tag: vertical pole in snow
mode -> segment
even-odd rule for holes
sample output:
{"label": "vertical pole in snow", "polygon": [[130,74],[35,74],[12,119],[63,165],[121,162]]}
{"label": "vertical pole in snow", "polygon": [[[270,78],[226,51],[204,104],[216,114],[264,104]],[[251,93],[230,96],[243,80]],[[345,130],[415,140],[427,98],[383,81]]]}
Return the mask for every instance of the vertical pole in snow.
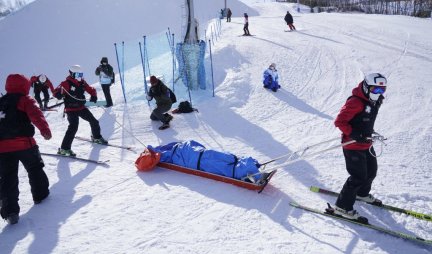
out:
{"label": "vertical pole in snow", "polygon": [[124,98],[125,103],[127,103],[126,97],[125,94],[125,90],[122,76],[122,71],[120,65],[119,58],[118,54],[117,45],[118,44],[114,43],[116,54],[117,63],[119,71],[120,80],[122,88],[122,90]]}
{"label": "vertical pole in snow", "polygon": [[214,81],[213,68],[212,57],[211,44],[209,39],[209,50],[210,54],[211,66],[211,73],[212,79],[213,93],[213,97],[215,96]]}
{"label": "vertical pole in snow", "polygon": [[175,85],[174,81],[175,71],[175,49],[174,36],[174,32],[172,35],[172,78],[173,82],[172,87],[173,85],[173,91],[175,91]]}
{"label": "vertical pole in snow", "polygon": [[147,50],[146,36],[143,36],[144,42],[144,61],[147,63],[149,76],[151,76],[151,74],[149,62],[149,58]]}
{"label": "vertical pole in snow", "polygon": [[124,48],[124,41],[122,41],[122,62],[123,78],[123,83],[125,83],[125,70],[124,65],[125,65],[124,61],[125,63]]}
{"label": "vertical pole in snow", "polygon": [[[141,42],[139,42],[140,53],[142,66],[143,69],[144,81],[145,94],[148,95],[148,89],[146,81],[146,77],[145,68],[144,60],[143,51],[141,47]],[[150,102],[147,100],[149,106],[150,106]]]}

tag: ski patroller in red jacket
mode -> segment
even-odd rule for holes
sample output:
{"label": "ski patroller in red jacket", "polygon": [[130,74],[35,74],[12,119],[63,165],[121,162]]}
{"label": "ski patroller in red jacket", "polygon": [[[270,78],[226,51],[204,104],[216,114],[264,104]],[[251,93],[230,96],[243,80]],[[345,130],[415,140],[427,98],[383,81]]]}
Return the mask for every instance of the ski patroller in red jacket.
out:
{"label": "ski patroller in red jacket", "polygon": [[[372,103],[365,95],[362,88],[363,84],[363,80],[357,87],[352,90],[352,96],[347,100],[345,104],[341,109],[339,113],[334,122],[335,126],[342,131],[342,143],[344,143],[353,140],[349,137],[355,127],[357,130],[359,127],[364,129],[373,130],[374,121],[380,105],[382,101],[383,97],[376,104]],[[371,116],[371,121],[363,123],[367,126],[353,126],[351,120],[361,114],[376,114]],[[372,146],[372,142],[364,143],[355,142],[355,143],[347,145],[342,148],[352,150],[364,150],[368,149]],[[366,130],[359,130],[364,131]]]}
{"label": "ski patroller in red jacket", "polygon": [[30,79],[30,84],[36,85],[37,87],[37,84],[41,84],[45,87],[49,88],[52,94],[53,92],[54,94],[54,88],[51,81],[50,81],[47,76],[46,81],[46,82],[42,84],[43,83],[40,83],[39,79],[40,75],[38,76],[32,76]]}
{"label": "ski patroller in red jacket", "polygon": [[[84,91],[88,93],[92,96],[97,96],[97,93],[95,89],[89,85],[87,83],[85,80],[80,81],[70,76],[68,76],[65,81],[62,82],[54,91],[55,95],[59,93],[63,95],[64,97],[65,106],[64,111],[66,112],[79,111],[86,108],[85,103],[86,100],[84,95]],[[71,89],[72,85],[75,88]]]}
{"label": "ski patroller in red jacket", "polygon": [[[42,136],[51,136],[51,132],[48,124],[42,112],[36,102],[29,94],[30,86],[30,82],[27,78],[22,75],[17,74],[13,74],[8,76],[5,87],[7,93],[10,94],[22,94],[22,95],[17,104],[17,110],[25,113],[28,117],[31,122],[39,129]],[[23,136],[18,136],[13,138],[0,140],[0,153],[4,153],[25,150],[30,148],[36,145],[36,141],[33,137]]]}

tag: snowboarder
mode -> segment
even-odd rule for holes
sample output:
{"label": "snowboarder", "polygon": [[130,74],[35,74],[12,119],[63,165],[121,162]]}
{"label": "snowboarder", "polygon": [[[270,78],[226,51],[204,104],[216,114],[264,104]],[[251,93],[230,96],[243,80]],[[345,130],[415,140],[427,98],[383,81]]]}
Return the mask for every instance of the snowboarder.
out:
{"label": "snowboarder", "polygon": [[345,104],[340,111],[334,123],[336,127],[342,131],[342,143],[352,140],[357,142],[342,147],[346,163],[346,168],[350,176],[347,179],[336,201],[335,214],[351,219],[357,219],[361,216],[353,208],[356,198],[369,203],[381,204],[382,202],[370,194],[371,186],[373,181],[376,176],[378,166],[376,156],[371,139],[370,139],[374,131],[374,124],[380,107],[384,98],[383,94],[386,90],[387,82],[386,78],[382,75],[378,73],[372,73],[367,75],[364,79],[357,87],[352,90],[352,95],[347,100]]}
{"label": "snowboarder", "polygon": [[149,119],[156,121],[158,120],[162,122],[162,125],[158,128],[161,130],[169,128],[169,123],[173,118],[173,116],[167,113],[172,107],[172,102],[170,98],[170,92],[167,86],[160,80],[154,76],[150,77],[151,88],[150,88],[147,96],[147,100],[150,101],[154,98],[156,102],[156,108],[152,112]]}
{"label": "snowboarder", "polygon": [[115,84],[115,77],[114,73],[113,68],[108,62],[108,58],[106,57],[102,57],[100,64],[96,69],[95,71],[95,75],[99,76],[99,80],[107,103],[104,107],[109,107],[113,106],[113,104],[110,92],[110,87],[114,82]]}
{"label": "snowboarder", "polygon": [[277,64],[273,63],[264,71],[263,76],[263,82],[264,88],[270,89],[274,92],[276,92],[281,87],[278,83],[278,74],[276,69],[276,65]]}
{"label": "snowboarder", "polygon": [[230,8],[227,8],[227,22],[231,22],[232,10],[231,12]]}
{"label": "snowboarder", "polygon": [[287,13],[284,18],[284,20],[285,20],[287,24],[290,29],[290,31],[296,30],[295,26],[293,24],[293,17],[288,10]]}
{"label": "snowboarder", "polygon": [[244,29],[244,34],[242,35],[246,36],[250,36],[250,33],[248,27],[249,26],[248,19],[248,14],[246,13],[244,13],[244,26],[243,31]]}
{"label": "snowboarder", "polygon": [[18,222],[19,218],[20,207],[18,203],[19,198],[18,177],[18,170],[19,162],[21,162],[27,171],[34,204],[40,204],[49,194],[49,181],[46,174],[43,169],[44,164],[36,142],[33,137],[35,133],[34,125],[39,129],[42,136],[47,140],[51,139],[52,135],[48,124],[43,114],[33,98],[29,96],[29,92],[31,84],[29,80],[25,76],[18,74],[12,74],[7,77],[5,87],[7,94],[0,98],[0,208],[0,213],[2,218],[6,220],[9,224],[14,224]]}
{"label": "snowboarder", "polygon": [[58,150],[58,154],[69,156],[76,156],[76,154],[70,149],[79,125],[79,118],[82,118],[90,123],[92,135],[91,138],[94,143],[105,144],[109,143],[101,136],[101,129],[98,121],[85,105],[86,99],[83,92],[88,92],[91,96],[90,101],[97,103],[97,94],[95,89],[87,84],[87,83],[83,78],[83,73],[80,65],[74,65],[69,68],[69,75],[55,90],[55,97],[59,99],[64,98],[65,106],[64,110],[68,118],[69,125],[62,142],[61,146]]}
{"label": "snowboarder", "polygon": [[[46,75],[42,74],[38,75],[40,76],[33,76],[30,78],[31,86],[34,90],[34,97],[38,103],[40,109],[44,110],[48,108],[48,102],[50,98],[50,96],[48,90],[49,88],[52,94],[54,92],[54,88],[51,82],[47,77]],[[42,102],[40,95],[41,91],[44,94],[43,105]]]}

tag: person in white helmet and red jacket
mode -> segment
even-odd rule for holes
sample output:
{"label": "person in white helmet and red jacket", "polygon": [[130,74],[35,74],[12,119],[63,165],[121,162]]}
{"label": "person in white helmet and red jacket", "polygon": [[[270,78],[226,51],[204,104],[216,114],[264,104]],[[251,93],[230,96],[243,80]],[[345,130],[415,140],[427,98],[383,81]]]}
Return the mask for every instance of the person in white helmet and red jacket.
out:
{"label": "person in white helmet and red jacket", "polygon": [[354,140],[354,143],[343,146],[343,152],[346,164],[346,168],[350,176],[347,179],[339,195],[334,208],[335,214],[351,219],[357,220],[361,217],[353,207],[356,199],[362,200],[369,203],[382,204],[381,201],[370,194],[372,183],[376,176],[378,167],[376,157],[371,138],[374,131],[374,124],[379,110],[384,98],[383,94],[386,90],[387,84],[387,80],[381,73],[372,73],[365,76],[364,80],[355,88],[352,90],[352,94],[341,109],[334,122],[335,126],[342,131],[342,143]]}
{"label": "person in white helmet and red jacket", "polygon": [[10,224],[14,224],[18,222],[19,218],[20,207],[18,203],[19,198],[18,177],[18,172],[19,162],[21,162],[28,174],[31,191],[34,203],[38,204],[49,195],[49,181],[43,169],[44,165],[38,146],[34,138],[35,130],[34,125],[38,128],[42,136],[47,140],[51,139],[52,135],[48,124],[42,112],[33,98],[29,96],[30,84],[29,79],[22,75],[18,74],[12,74],[7,77],[5,87],[7,93],[0,98],[0,208],[0,213],[2,218],[6,220]]}
{"label": "person in white helmet and red jacket", "polygon": [[[47,109],[48,107],[48,102],[50,98],[49,94],[48,89],[50,89],[51,93],[54,93],[54,88],[51,82],[47,77],[46,75],[42,74],[38,75],[40,76],[33,76],[30,78],[31,86],[34,90],[34,96],[39,105],[39,107],[43,110]],[[40,95],[41,91],[44,95],[43,104]]]}
{"label": "person in white helmet and red jacket", "polygon": [[91,138],[93,142],[101,144],[107,144],[108,142],[102,137],[99,122],[93,115],[85,105],[86,99],[84,93],[86,92],[91,95],[90,100],[92,102],[97,102],[97,93],[94,88],[87,84],[83,77],[83,72],[80,65],[74,65],[69,68],[69,75],[55,90],[54,94],[56,98],[61,99],[63,98],[65,107],[64,112],[66,113],[69,125],[62,142],[61,146],[58,151],[58,154],[69,156],[77,156],[71,149],[71,146],[79,126],[79,117],[90,123],[92,135]]}

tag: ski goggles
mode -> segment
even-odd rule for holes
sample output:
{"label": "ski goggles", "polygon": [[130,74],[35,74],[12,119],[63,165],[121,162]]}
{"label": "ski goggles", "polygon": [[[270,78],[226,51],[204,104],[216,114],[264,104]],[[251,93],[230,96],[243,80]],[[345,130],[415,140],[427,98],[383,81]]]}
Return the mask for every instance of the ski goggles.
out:
{"label": "ski goggles", "polygon": [[83,73],[81,72],[75,72],[74,75],[75,78],[82,78],[83,77]]}
{"label": "ski goggles", "polygon": [[384,86],[370,86],[369,89],[370,92],[374,94],[382,94],[386,91],[386,87]]}

